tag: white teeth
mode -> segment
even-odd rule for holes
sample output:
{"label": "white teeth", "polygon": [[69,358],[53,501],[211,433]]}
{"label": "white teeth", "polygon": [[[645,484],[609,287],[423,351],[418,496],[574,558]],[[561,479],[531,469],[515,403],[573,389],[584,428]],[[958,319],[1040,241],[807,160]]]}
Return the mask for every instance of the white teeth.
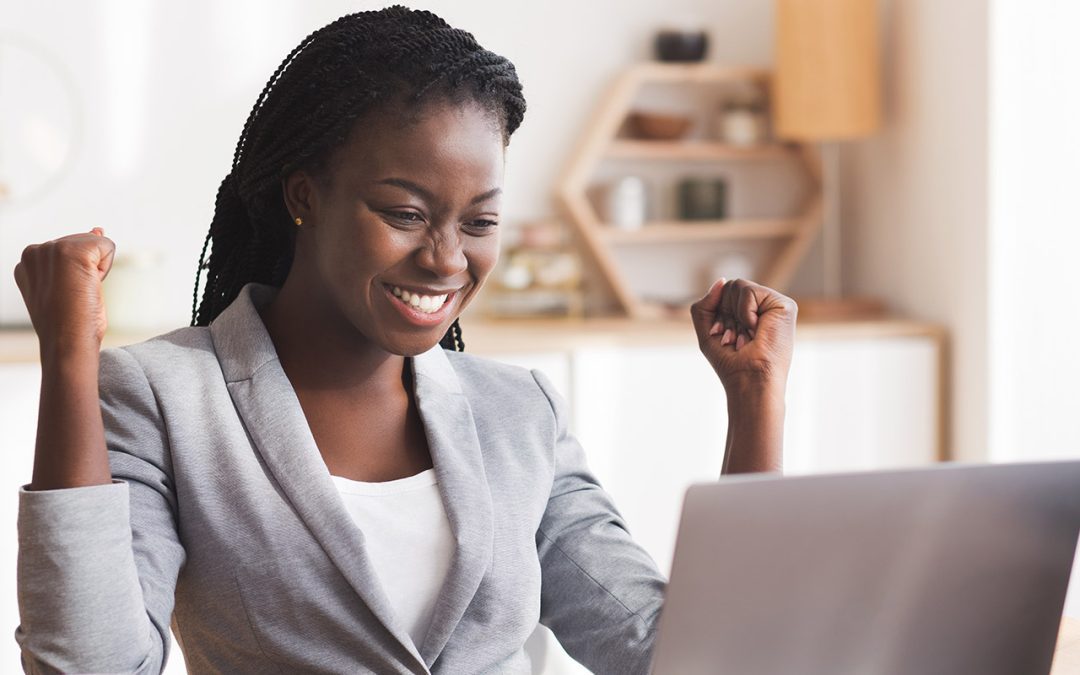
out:
{"label": "white teeth", "polygon": [[395,286],[391,290],[394,296],[399,298],[406,304],[424,313],[433,313],[441,309],[449,294],[444,294],[436,296],[430,296],[413,293]]}

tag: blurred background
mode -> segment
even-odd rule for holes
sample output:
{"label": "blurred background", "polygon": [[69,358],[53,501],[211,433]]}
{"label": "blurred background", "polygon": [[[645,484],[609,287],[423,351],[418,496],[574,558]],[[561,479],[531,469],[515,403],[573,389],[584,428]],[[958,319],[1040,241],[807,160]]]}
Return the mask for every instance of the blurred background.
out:
{"label": "blurred background", "polygon": [[[545,370],[571,402],[573,426],[635,534],[666,571],[670,561],[683,488],[719,475],[726,423],[723,391],[697,350],[685,306],[718,276],[755,278],[797,298],[802,309],[789,391],[785,463],[789,473],[881,469],[943,461],[1014,461],[1080,457],[1077,284],[1073,250],[1080,242],[1076,181],[1080,176],[1080,93],[1076,86],[1080,5],[1042,0],[766,0],[568,1],[446,0],[410,4],[433,11],[515,63],[530,107],[507,152],[502,264],[464,322],[467,350]],[[383,3],[297,0],[0,2],[0,266],[11,271],[25,245],[101,225],[119,248],[107,286],[112,345],[133,342],[189,323],[197,257],[242,124],[270,73],[304,36],[344,13],[382,7]],[[14,584],[16,491],[30,477],[38,383],[36,344],[11,276],[0,287],[0,417],[8,439],[0,548],[0,631],[18,623]],[[541,631],[531,647],[538,673],[578,672]],[[0,642],[0,663],[17,663],[12,639]],[[1065,613],[1080,616],[1076,582]],[[183,672],[178,649],[169,670]]]}

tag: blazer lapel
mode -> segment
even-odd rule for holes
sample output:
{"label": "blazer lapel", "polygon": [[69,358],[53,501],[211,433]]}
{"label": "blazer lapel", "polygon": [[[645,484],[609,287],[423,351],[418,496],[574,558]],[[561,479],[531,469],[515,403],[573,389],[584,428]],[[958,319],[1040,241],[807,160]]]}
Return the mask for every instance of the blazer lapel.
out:
{"label": "blazer lapel", "polygon": [[456,542],[456,548],[448,573],[433,611],[430,627],[420,649],[426,665],[430,668],[438,657],[474,596],[492,561],[493,531],[493,508],[480,445],[471,408],[444,350],[437,346],[431,350],[414,358],[414,392],[427,437],[443,502]]}
{"label": "blazer lapel", "polygon": [[427,669],[406,630],[398,624],[366,553],[363,534],[346,511],[314,440],[294,390],[280,365],[275,349],[256,308],[272,298],[277,289],[259,284],[247,284],[237,299],[209,326],[213,342],[233,401],[255,445],[289,501],[326,553],[374,615],[403,648],[402,658],[414,660],[409,669]]}

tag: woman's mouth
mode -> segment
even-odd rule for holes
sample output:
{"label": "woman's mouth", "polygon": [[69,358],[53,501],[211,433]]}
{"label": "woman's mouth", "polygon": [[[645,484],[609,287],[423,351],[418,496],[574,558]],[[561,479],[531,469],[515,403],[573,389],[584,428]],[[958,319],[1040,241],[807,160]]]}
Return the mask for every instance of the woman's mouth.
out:
{"label": "woman's mouth", "polygon": [[397,286],[392,286],[391,291],[394,296],[399,299],[405,304],[416,310],[426,314],[431,314],[436,312],[442,308],[446,301],[449,294],[434,295],[425,295],[403,289]]}
{"label": "woman's mouth", "polygon": [[423,326],[432,326],[441,323],[446,317],[456,296],[456,291],[439,294],[427,294],[393,285],[383,285],[391,298],[391,302],[410,323]]}

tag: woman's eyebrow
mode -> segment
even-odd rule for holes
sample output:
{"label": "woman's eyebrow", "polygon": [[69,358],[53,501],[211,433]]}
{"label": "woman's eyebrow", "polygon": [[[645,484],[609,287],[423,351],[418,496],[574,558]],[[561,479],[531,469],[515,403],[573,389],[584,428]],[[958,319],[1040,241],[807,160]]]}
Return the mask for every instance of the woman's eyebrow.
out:
{"label": "woman's eyebrow", "polygon": [[[414,193],[429,201],[435,201],[434,195],[429,191],[421,186],[411,181],[400,178],[387,178],[377,182],[383,184],[393,185]],[[471,198],[470,205],[477,204],[493,197],[503,192],[499,186]]]}

